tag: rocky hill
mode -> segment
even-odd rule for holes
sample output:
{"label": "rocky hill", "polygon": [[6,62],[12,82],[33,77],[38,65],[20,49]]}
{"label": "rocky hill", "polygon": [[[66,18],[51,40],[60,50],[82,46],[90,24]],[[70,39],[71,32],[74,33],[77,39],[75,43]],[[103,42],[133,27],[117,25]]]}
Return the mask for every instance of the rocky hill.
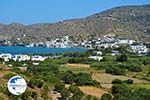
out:
{"label": "rocky hill", "polygon": [[85,18],[79,19],[66,20],[61,22],[53,23],[44,23],[29,25],[25,25],[27,26],[17,23],[13,23],[8,25],[0,24],[0,39],[7,39],[16,42],[20,41],[27,42],[38,42],[50,40],[53,37],[61,37],[65,35],[67,35],[71,36],[74,41],[80,41],[86,39],[90,37],[97,37],[101,36],[105,34],[114,34],[117,36],[132,38],[138,40],[146,41],[150,41],[150,5],[141,5],[139,6],[126,6],[118,7],[107,10],[103,12],[92,15]]}

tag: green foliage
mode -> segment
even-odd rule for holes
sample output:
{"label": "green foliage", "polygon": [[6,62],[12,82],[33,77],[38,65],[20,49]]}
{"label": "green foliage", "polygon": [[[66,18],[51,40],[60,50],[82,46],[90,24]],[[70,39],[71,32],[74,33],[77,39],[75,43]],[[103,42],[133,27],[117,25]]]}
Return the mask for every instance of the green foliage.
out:
{"label": "green foliage", "polygon": [[123,81],[123,83],[132,84],[133,84],[134,81],[132,79],[128,79],[128,80]]}
{"label": "green foliage", "polygon": [[122,62],[126,62],[128,59],[127,55],[126,54],[122,54],[119,56],[117,56],[116,61]]}
{"label": "green foliage", "polygon": [[72,95],[75,95],[79,97],[80,97],[80,100],[82,98],[84,94],[83,93],[80,89],[76,86],[71,85],[69,88],[70,92],[74,94]]}
{"label": "green foliage", "polygon": [[96,61],[94,59],[86,58],[70,58],[68,61],[68,63],[77,63],[86,64],[90,64]]}
{"label": "green foliage", "polygon": [[113,95],[117,94],[121,94],[128,95],[128,92],[129,94],[131,90],[124,84],[116,84],[112,86],[112,94],[115,94]]}
{"label": "green foliage", "polygon": [[63,79],[66,84],[73,84],[76,76],[72,71],[68,71],[64,73]]}
{"label": "green foliage", "polygon": [[17,74],[11,73],[7,73],[9,74],[5,74],[4,77],[5,79],[9,79]]}
{"label": "green foliage", "polygon": [[31,68],[31,66],[27,68],[27,72],[35,74],[44,73],[50,73],[50,72],[55,74],[59,73],[59,69],[57,64],[51,64],[53,63],[50,64],[46,65],[48,64],[43,64],[40,66],[32,66]]}
{"label": "green foliage", "polygon": [[150,89],[142,89],[144,88],[136,89],[132,89],[123,84],[118,84],[120,85],[116,84],[118,85],[113,85],[112,88],[112,94],[114,95],[114,99],[112,100],[149,100],[150,96],[149,93],[150,95]]}
{"label": "green foliage", "polygon": [[28,85],[29,87],[34,88],[36,85],[39,89],[40,88],[43,86],[44,82],[42,80],[38,79],[35,79],[33,78],[29,80]]}
{"label": "green foliage", "polygon": [[42,78],[47,84],[48,82],[54,84],[58,82],[59,82],[59,80],[54,74],[50,73],[46,75],[44,75],[46,76]]}
{"label": "green foliage", "polygon": [[31,95],[31,96],[34,100],[38,100],[38,93],[33,91]]}
{"label": "green foliage", "polygon": [[0,97],[0,100],[6,100],[2,97]]}
{"label": "green foliage", "polygon": [[139,66],[133,65],[129,67],[129,71],[134,72],[141,72],[142,70],[143,69]]}
{"label": "green foliage", "polygon": [[129,45],[122,45],[118,47],[117,50],[121,53],[129,53],[129,52],[131,49]]}
{"label": "green foliage", "polygon": [[130,79],[126,80],[123,81],[119,79],[116,79],[112,81],[112,84],[124,84],[122,83],[127,84],[133,84],[133,80]]}
{"label": "green foliage", "polygon": [[68,72],[65,72],[63,77],[62,80],[67,84],[71,84],[76,83],[76,85],[82,86],[83,85],[87,85],[100,86],[100,83],[94,80],[92,80],[92,78],[90,74],[88,73],[78,73],[76,74],[71,71],[66,71]]}
{"label": "green foliage", "polygon": [[66,52],[68,53],[64,53],[63,56],[66,57],[78,57],[76,58],[81,57],[86,57],[90,56],[90,52]]}
{"label": "green foliage", "polygon": [[77,76],[75,82],[76,84],[81,86],[84,85],[92,85],[92,78],[90,74],[86,73],[81,73],[77,74]]}
{"label": "green foliage", "polygon": [[6,89],[6,87],[2,85],[0,85],[0,93],[4,93]]}
{"label": "green foliage", "polygon": [[102,95],[101,100],[112,100],[112,95],[108,93],[106,93]]}
{"label": "green foliage", "polygon": [[70,95],[70,92],[67,88],[63,88],[63,90],[61,92],[61,99],[62,99],[66,100]]}
{"label": "green foliage", "polygon": [[141,62],[145,65],[150,65],[150,57],[143,57],[138,60],[143,61]]}
{"label": "green foliage", "polygon": [[102,49],[102,53],[103,55],[107,55],[107,54],[111,53],[112,49],[111,47],[107,47],[109,48]]}
{"label": "green foliage", "polygon": [[55,84],[55,89],[54,90],[58,92],[61,92],[65,86],[63,83],[59,82]]}
{"label": "green foliage", "polygon": [[122,80],[118,79],[116,79],[112,81],[112,84],[122,84],[123,83]]}
{"label": "green foliage", "polygon": [[126,73],[125,69],[124,69],[117,67],[107,67],[106,69],[106,73],[109,73],[115,75],[125,75]]}
{"label": "green foliage", "polygon": [[21,69],[20,71],[20,68],[16,67],[13,67],[12,70],[13,72],[20,73]]}
{"label": "green foliage", "polygon": [[105,69],[109,66],[114,64],[114,62],[107,61],[109,62],[95,62],[90,65],[90,67],[92,67],[98,69]]}

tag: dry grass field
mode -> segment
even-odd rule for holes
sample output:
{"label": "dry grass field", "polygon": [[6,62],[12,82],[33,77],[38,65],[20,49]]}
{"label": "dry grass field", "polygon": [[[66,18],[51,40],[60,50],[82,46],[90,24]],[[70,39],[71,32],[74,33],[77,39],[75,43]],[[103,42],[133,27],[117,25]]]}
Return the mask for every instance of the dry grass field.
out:
{"label": "dry grass field", "polygon": [[80,90],[84,93],[88,95],[91,95],[96,97],[99,98],[105,93],[106,93],[108,92],[103,89],[99,88],[98,88],[91,86],[79,86]]}
{"label": "dry grass field", "polygon": [[90,68],[90,65],[86,64],[69,64],[68,62],[67,66],[73,68]]}
{"label": "dry grass field", "polygon": [[98,74],[93,74],[92,78],[95,80],[99,81],[100,82],[101,82],[102,87],[107,88],[111,88],[112,84],[111,83],[114,79],[118,79],[123,80],[131,79],[135,82],[133,83],[139,84],[150,83],[148,81],[144,80],[140,80],[135,78],[131,78],[126,76],[114,75],[103,73],[102,74],[96,73]]}

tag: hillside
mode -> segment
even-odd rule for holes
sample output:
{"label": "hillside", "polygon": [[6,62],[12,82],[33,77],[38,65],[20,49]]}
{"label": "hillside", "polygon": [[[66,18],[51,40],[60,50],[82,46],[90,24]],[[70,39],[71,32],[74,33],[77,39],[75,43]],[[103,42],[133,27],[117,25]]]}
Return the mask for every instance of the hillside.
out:
{"label": "hillside", "polygon": [[[66,20],[61,22],[53,23],[42,23],[30,25],[24,25],[17,23],[13,23],[8,25],[0,24],[0,39],[7,39],[15,42],[22,41],[26,43],[27,42],[37,42],[50,40],[53,37],[60,37],[66,35],[72,36],[72,38],[76,41],[80,41],[88,38],[92,36],[97,37],[97,36],[101,36],[105,34],[115,34],[118,36],[133,38],[137,40],[148,41],[150,41],[150,5],[143,5],[139,6],[126,6],[118,7],[107,10],[103,12],[92,15],[85,18],[79,19]],[[18,41],[17,38],[21,38]]]}

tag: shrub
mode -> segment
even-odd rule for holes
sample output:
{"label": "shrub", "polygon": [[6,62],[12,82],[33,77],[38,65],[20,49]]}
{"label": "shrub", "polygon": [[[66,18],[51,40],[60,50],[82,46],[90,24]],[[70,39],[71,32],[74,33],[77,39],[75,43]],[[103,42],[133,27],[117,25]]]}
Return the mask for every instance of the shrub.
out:
{"label": "shrub", "polygon": [[106,69],[106,73],[109,73],[115,75],[125,75],[126,73],[125,69],[124,69],[117,67],[107,67]]}
{"label": "shrub", "polygon": [[20,68],[16,67],[13,67],[12,71],[18,73],[21,71]]}
{"label": "shrub", "polygon": [[106,93],[102,95],[101,100],[112,100],[112,95],[108,93]]}
{"label": "shrub", "polygon": [[132,84],[133,84],[134,81],[132,79],[128,79],[128,80],[123,81],[123,83]]}
{"label": "shrub", "polygon": [[122,80],[118,79],[116,79],[112,81],[112,84],[122,84],[123,83]]}
{"label": "shrub", "polygon": [[66,88],[63,88],[62,92],[61,90],[61,98],[67,100],[67,99],[70,95],[70,91]]}
{"label": "shrub", "polygon": [[59,82],[55,84],[55,89],[54,90],[58,92],[61,92],[65,86],[63,83]]}
{"label": "shrub", "polygon": [[68,71],[64,73],[63,80],[66,84],[73,84],[75,80],[75,76],[76,76],[72,71]]}
{"label": "shrub", "polygon": [[133,65],[129,67],[129,71],[134,72],[141,72],[142,70],[143,69],[139,66]]}
{"label": "shrub", "polygon": [[125,54],[121,54],[123,55],[117,56],[116,61],[123,62],[127,61],[128,59],[127,55]]}

